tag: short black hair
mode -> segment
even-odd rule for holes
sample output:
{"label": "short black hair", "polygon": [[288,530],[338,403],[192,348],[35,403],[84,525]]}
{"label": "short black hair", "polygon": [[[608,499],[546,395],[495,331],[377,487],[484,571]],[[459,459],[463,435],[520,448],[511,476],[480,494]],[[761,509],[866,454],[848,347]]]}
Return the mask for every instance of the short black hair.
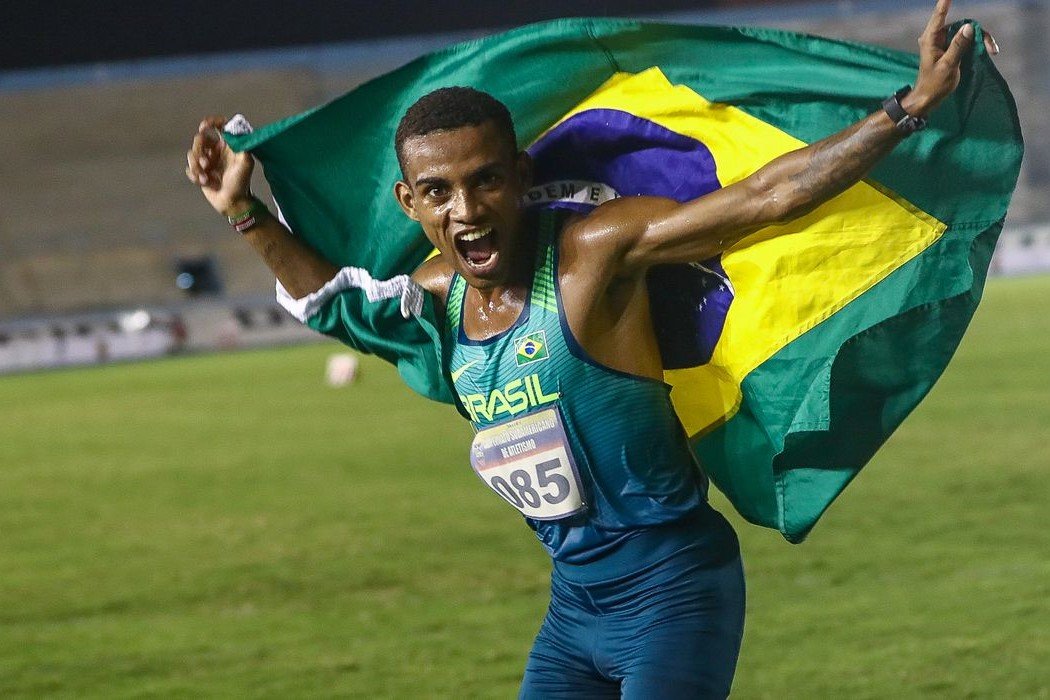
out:
{"label": "short black hair", "polygon": [[395,136],[395,149],[402,175],[407,176],[403,151],[404,142],[410,137],[422,136],[435,131],[453,129],[469,126],[476,126],[491,121],[506,140],[513,154],[517,152],[516,133],[510,113],[505,105],[488,93],[469,87],[456,86],[437,89],[423,96],[408,109],[400,121]]}

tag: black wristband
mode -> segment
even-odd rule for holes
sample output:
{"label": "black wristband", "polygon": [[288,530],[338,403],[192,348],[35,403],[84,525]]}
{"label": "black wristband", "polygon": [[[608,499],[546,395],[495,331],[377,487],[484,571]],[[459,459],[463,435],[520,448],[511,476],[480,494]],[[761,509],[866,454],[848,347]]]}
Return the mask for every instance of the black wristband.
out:
{"label": "black wristband", "polygon": [[927,122],[926,118],[916,117],[908,114],[901,105],[900,100],[912,90],[911,86],[907,85],[885,100],[882,105],[884,110],[894,123],[899,132],[907,136],[926,128]]}

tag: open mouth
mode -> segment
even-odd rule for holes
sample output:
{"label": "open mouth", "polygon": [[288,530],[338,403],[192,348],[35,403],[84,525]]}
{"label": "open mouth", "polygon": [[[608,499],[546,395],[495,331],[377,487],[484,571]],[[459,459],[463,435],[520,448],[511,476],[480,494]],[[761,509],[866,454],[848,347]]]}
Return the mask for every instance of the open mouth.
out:
{"label": "open mouth", "polygon": [[455,235],[454,239],[456,250],[466,263],[468,267],[474,271],[483,273],[492,269],[495,265],[498,258],[498,251],[496,247],[496,236],[490,227]]}

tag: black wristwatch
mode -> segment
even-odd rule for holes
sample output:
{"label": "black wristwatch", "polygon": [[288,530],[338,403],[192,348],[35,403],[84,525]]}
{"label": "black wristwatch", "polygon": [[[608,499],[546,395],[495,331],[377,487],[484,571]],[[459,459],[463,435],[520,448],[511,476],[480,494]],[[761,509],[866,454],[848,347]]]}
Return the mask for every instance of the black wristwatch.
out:
{"label": "black wristwatch", "polygon": [[903,134],[907,136],[926,128],[928,121],[924,118],[909,115],[901,105],[900,100],[912,90],[912,86],[908,85],[902,88],[883,102],[883,108],[895,124],[896,128]]}

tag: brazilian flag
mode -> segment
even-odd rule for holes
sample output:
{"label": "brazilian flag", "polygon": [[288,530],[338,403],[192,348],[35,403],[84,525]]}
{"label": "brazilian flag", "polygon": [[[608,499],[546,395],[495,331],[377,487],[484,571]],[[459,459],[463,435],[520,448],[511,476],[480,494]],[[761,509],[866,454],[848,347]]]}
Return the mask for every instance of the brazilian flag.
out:
{"label": "brazilian flag", "polygon": [[[528,26],[425,56],[322,107],[252,131],[226,135],[232,146],[258,156],[287,225],[333,262],[344,267],[329,285],[304,300],[283,300],[310,327],[393,362],[409,386],[432,399],[454,403],[431,301],[405,277],[433,251],[417,224],[404,217],[390,192],[399,175],[392,144],[396,125],[409,104],[442,85],[469,85],[491,93],[510,107],[522,144],[536,160],[537,186],[526,199],[530,206],[587,209],[615,196],[658,195],[685,201],[743,179],[774,157],[826,137],[879,108],[880,100],[916,78],[917,55],[776,30],[685,26],[604,19],[568,19]],[[980,299],[988,265],[1017,179],[1023,147],[1014,101],[985,51],[978,25],[972,54],[963,62],[961,86],[933,115],[928,129],[905,140],[867,179],[799,220],[758,231],[715,259],[654,269],[649,280],[655,323],[673,403],[706,472],[745,517],[798,542],[933,385],[951,358]],[[544,350],[540,338],[517,358],[526,363]]]}

